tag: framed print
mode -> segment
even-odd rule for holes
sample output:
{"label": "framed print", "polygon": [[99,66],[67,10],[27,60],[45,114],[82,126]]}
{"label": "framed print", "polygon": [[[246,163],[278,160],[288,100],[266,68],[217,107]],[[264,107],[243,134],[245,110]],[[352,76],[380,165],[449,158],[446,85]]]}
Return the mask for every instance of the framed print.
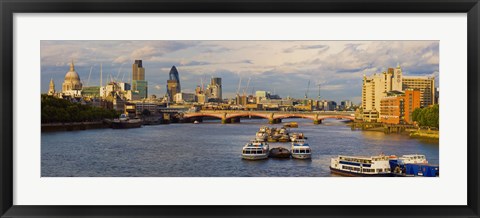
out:
{"label": "framed print", "polygon": [[211,1],[93,1],[89,2],[43,1],[2,1],[1,106],[1,217],[65,217],[150,216],[169,217],[220,216],[224,217],[389,216],[407,217],[418,216],[478,217],[478,34],[479,6],[476,0],[457,2],[448,0],[399,2],[345,1],[337,2],[315,1],[298,2],[280,1],[231,2]]}

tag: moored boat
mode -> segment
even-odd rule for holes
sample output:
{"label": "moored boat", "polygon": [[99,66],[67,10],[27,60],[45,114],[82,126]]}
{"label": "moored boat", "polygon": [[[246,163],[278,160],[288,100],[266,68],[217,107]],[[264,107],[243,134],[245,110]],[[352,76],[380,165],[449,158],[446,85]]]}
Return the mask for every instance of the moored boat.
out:
{"label": "moored boat", "polygon": [[242,152],[242,158],[248,160],[256,160],[267,159],[269,154],[269,146],[267,142],[256,140],[252,140],[252,141],[248,143],[243,147]]}
{"label": "moored boat", "polygon": [[392,173],[393,176],[406,177],[412,176],[435,177],[439,177],[439,165],[429,164],[425,156],[426,155],[413,154],[411,155],[404,155],[400,157],[396,158],[391,158],[389,162]]}
{"label": "moored boat", "polygon": [[385,155],[371,156],[350,156],[340,155],[337,157],[331,159],[331,163],[330,167],[331,173],[346,176],[391,176],[391,170],[389,162],[390,157]]}
{"label": "moored boat", "polygon": [[118,119],[114,119],[110,124],[111,128],[116,129],[138,128],[140,128],[141,127],[143,122],[142,121],[141,119],[133,119],[127,118],[129,117],[122,113]]}
{"label": "moored boat", "polygon": [[266,140],[268,136],[265,132],[260,132],[260,131],[256,133],[256,135],[255,140],[262,141],[266,141]]}
{"label": "moored boat", "polygon": [[289,150],[285,148],[281,147],[278,147],[270,149],[269,153],[269,157],[276,158],[290,158],[291,154]]}
{"label": "moored boat", "polygon": [[298,123],[296,122],[292,122],[285,124],[284,127],[293,128],[297,128],[298,127]]}
{"label": "moored boat", "polygon": [[311,150],[309,144],[304,140],[296,140],[292,142],[291,150],[291,154],[292,158],[299,159],[311,159]]}

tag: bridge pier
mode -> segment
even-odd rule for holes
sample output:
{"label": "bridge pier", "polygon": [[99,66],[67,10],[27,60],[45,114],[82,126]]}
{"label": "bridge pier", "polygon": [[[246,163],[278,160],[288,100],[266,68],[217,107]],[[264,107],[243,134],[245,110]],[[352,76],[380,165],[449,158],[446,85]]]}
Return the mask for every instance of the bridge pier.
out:
{"label": "bridge pier", "polygon": [[233,118],[223,118],[221,122],[222,124],[233,123],[240,123],[240,117],[235,117]]}
{"label": "bridge pier", "polygon": [[269,124],[277,124],[282,122],[282,120],[277,118],[278,119],[269,119]]}
{"label": "bridge pier", "polygon": [[322,120],[321,119],[317,119],[312,122],[316,125],[323,123],[322,122]]}

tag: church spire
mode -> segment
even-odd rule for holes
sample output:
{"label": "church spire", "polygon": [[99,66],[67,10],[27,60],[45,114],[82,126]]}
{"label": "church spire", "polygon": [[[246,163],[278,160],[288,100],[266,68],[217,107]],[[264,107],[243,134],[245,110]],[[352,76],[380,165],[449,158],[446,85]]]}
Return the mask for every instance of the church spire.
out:
{"label": "church spire", "polygon": [[71,72],[75,71],[74,66],[74,62],[72,58],[70,66],[70,72]]}

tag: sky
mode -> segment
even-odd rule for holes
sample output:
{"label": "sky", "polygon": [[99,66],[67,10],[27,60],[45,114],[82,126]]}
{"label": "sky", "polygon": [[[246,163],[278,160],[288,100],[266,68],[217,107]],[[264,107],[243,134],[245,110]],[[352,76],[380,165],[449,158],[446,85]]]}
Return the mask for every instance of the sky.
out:
{"label": "sky", "polygon": [[257,90],[264,90],[285,97],[303,98],[306,92],[310,98],[318,98],[319,88],[321,99],[340,101],[349,100],[359,104],[361,97],[362,76],[382,72],[391,67],[401,66],[404,75],[416,75],[435,76],[438,85],[439,67],[439,41],[178,41],[114,41],[41,40],[41,93],[47,93],[50,79],[54,80],[57,92],[61,90],[64,77],[72,60],[84,86],[98,86],[100,82],[100,63],[103,69],[103,80],[130,81],[132,72],[132,65],[135,59],[142,59],[150,94],[162,96],[166,93],[166,85],[170,68],[175,64],[179,73],[182,92],[194,92],[195,87],[203,82],[206,86],[212,77],[222,77],[223,97],[233,97],[237,92],[249,94]]}

